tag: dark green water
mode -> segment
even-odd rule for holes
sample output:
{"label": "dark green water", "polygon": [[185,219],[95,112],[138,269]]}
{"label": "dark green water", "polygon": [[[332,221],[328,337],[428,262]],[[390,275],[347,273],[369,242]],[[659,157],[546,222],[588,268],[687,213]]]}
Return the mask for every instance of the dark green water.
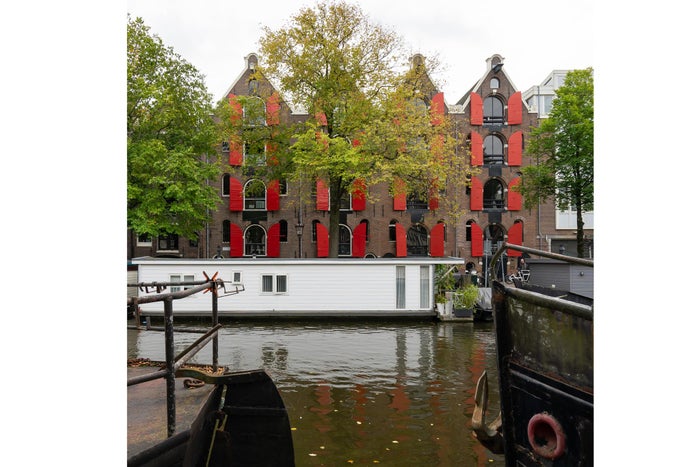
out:
{"label": "dark green water", "polygon": [[[403,466],[505,466],[504,456],[491,453],[473,438],[470,424],[476,383],[483,370],[487,369],[492,381],[497,378],[494,328],[491,323],[441,323],[429,321],[325,321],[226,322],[219,334],[219,363],[234,371],[264,368],[275,382],[287,407],[293,432],[296,466],[376,465]],[[164,360],[164,337],[162,332],[128,330],[128,356]],[[192,333],[176,333],[176,355],[201,335]],[[489,398],[492,411],[488,419],[496,418],[499,401],[496,384],[491,384]],[[210,365],[212,352],[208,345],[191,362]],[[198,324],[175,319],[175,326]]]}

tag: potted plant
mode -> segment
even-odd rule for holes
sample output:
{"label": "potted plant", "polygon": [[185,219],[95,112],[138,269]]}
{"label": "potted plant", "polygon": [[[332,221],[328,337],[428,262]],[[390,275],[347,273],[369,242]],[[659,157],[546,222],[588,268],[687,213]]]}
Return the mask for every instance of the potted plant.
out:
{"label": "potted plant", "polygon": [[478,287],[472,284],[469,284],[461,287],[454,291],[453,298],[453,310],[455,317],[471,317],[473,314],[473,309],[478,297]]}
{"label": "potted plant", "polygon": [[447,298],[446,293],[454,290],[455,284],[454,276],[453,276],[451,268],[446,265],[436,265],[434,272],[435,296],[435,302],[438,313],[442,315],[446,313]]}

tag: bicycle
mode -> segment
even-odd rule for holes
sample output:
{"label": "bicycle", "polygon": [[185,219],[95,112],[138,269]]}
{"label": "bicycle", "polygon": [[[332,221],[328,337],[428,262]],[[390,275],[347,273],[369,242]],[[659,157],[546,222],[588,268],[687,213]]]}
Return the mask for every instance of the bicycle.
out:
{"label": "bicycle", "polygon": [[508,283],[512,283],[516,280],[520,281],[521,282],[528,282],[530,276],[530,272],[529,270],[521,269],[523,270],[518,270],[517,272],[507,276],[506,280]]}

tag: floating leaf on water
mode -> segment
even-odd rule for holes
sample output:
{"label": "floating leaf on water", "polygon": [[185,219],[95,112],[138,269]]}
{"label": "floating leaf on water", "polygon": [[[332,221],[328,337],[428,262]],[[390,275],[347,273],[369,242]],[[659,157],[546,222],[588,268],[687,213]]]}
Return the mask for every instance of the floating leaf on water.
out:
{"label": "floating leaf on water", "polygon": [[314,457],[318,455],[315,453],[309,453],[309,456]]}
{"label": "floating leaf on water", "polygon": [[356,421],[357,424],[360,425],[363,423],[360,421]]}
{"label": "floating leaf on water", "polygon": [[291,431],[295,431],[298,429],[296,427],[292,427],[291,430]]}
{"label": "floating leaf on water", "polygon": [[397,444],[400,442],[396,440],[393,440],[392,442],[393,444]]}

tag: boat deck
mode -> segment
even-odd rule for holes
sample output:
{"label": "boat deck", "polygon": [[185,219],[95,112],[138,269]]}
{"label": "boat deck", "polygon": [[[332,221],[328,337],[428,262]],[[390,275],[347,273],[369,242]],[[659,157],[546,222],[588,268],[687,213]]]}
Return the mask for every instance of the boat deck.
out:
{"label": "boat deck", "polygon": [[[127,433],[127,457],[130,457],[166,439],[167,431],[166,382],[164,378],[133,385],[127,387],[128,428]],[[188,429],[214,386],[210,384],[197,388],[186,388],[183,383],[184,378],[176,378],[175,383],[176,428],[175,434]],[[135,367],[127,366],[127,379],[154,372],[159,368],[151,366],[139,366]]]}

